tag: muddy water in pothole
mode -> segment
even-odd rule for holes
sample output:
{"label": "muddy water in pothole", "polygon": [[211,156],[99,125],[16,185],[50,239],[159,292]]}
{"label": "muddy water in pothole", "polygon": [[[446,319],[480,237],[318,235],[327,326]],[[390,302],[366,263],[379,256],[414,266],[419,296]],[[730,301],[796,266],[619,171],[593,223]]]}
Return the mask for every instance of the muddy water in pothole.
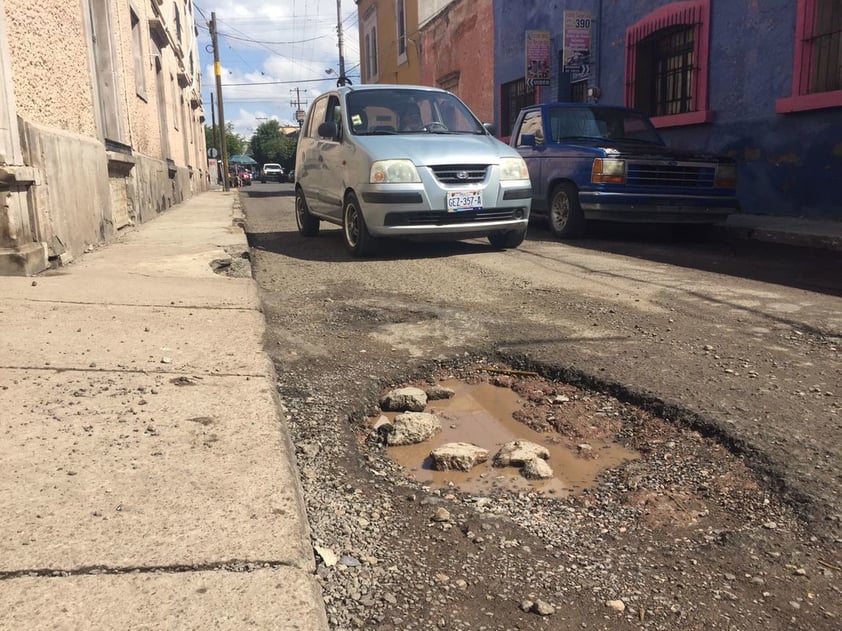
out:
{"label": "muddy water in pothole", "polygon": [[[482,494],[494,490],[534,491],[559,496],[565,496],[594,485],[601,472],[636,458],[638,454],[610,440],[589,439],[590,451],[580,451],[575,442],[566,439],[555,431],[540,433],[513,419],[512,414],[521,407],[521,399],[511,389],[490,384],[468,384],[453,379],[440,383],[456,392],[451,399],[430,401],[424,411],[437,414],[441,421],[443,431],[428,441],[415,445],[388,448],[389,455],[407,470],[420,482],[438,488],[454,484],[463,491],[475,494]],[[548,480],[530,481],[521,476],[519,468],[511,467],[498,468],[490,466],[494,456],[503,444],[514,440],[526,440],[545,446],[551,455],[547,462],[554,471],[554,477]],[[478,465],[469,472],[433,470],[430,451],[449,442],[468,442],[489,450],[488,461]],[[385,413],[393,420],[397,413]]]}

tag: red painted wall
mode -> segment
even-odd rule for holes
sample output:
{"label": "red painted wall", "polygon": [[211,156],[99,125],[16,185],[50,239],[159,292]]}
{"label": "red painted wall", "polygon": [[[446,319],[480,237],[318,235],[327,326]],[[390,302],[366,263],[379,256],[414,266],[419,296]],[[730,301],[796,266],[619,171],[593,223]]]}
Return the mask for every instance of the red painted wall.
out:
{"label": "red painted wall", "polygon": [[[446,88],[457,94],[483,122],[494,122],[494,33],[493,0],[456,0],[426,25],[421,30],[422,49],[421,84]],[[451,84],[456,76],[458,80],[455,87]]]}

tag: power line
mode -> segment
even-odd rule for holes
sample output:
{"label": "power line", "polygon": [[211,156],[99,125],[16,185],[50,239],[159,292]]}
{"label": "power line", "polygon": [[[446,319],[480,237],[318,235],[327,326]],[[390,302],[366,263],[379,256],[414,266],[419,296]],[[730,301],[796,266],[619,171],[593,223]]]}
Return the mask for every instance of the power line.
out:
{"label": "power line", "polygon": [[323,35],[306,39],[285,41],[265,41],[244,37],[240,37],[226,33],[219,32],[219,35],[231,39],[244,42],[265,45],[291,45],[311,42],[330,37],[330,35]]}
{"label": "power line", "polygon": [[233,83],[227,83],[221,84],[225,87],[242,86],[274,85],[296,83],[309,83],[325,81],[330,79],[320,78],[318,79],[284,80],[261,82]]}

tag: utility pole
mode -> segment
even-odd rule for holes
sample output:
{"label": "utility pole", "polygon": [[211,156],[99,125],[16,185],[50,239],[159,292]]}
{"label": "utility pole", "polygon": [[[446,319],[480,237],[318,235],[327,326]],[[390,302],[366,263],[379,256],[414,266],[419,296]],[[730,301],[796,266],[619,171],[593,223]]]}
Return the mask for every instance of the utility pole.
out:
{"label": "utility pole", "polygon": [[[214,98],[214,93],[210,92],[210,97],[212,121],[212,133],[213,147],[218,153],[219,149],[216,122]],[[217,168],[216,179],[219,183],[221,170],[219,166],[221,157],[217,152],[216,160]]]}
{"label": "utility pole", "polygon": [[346,76],[345,71],[343,40],[343,32],[341,18],[341,0],[337,0],[337,28],[338,38],[339,60],[339,77],[337,81],[337,86],[343,86],[351,83]]}
{"label": "utility pole", "polygon": [[307,104],[306,101],[301,100],[300,92],[300,88],[295,88],[294,91],[297,97],[289,103],[296,108],[296,119],[298,122],[300,129],[303,124],[304,117],[305,113],[304,114],[303,106]]}
{"label": "utility pole", "polygon": [[219,59],[219,54],[217,30],[217,26],[215,12],[212,12],[209,27],[212,38],[217,97],[219,112],[220,138],[220,148],[223,167],[223,191],[229,191],[227,146],[222,93],[221,74],[221,65]]}

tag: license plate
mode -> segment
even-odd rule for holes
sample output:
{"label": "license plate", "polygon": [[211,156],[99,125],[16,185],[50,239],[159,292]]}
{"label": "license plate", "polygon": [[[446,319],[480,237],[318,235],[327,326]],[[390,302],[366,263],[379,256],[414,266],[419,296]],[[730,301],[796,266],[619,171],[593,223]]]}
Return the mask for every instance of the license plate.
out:
{"label": "license plate", "polygon": [[455,212],[475,210],[482,210],[482,196],[480,191],[453,191],[447,193],[447,208],[448,212]]}

